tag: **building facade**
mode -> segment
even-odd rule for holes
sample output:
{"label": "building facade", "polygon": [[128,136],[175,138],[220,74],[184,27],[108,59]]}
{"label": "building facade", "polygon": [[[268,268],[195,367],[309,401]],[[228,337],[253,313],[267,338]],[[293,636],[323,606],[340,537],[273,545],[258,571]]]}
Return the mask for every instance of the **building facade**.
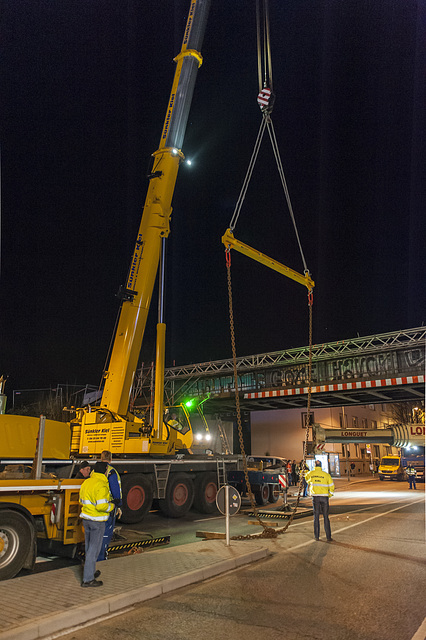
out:
{"label": "building facade", "polygon": [[[268,411],[259,411],[251,412],[251,455],[271,455],[283,457],[299,462],[302,458],[306,433],[306,408]],[[369,429],[386,428],[393,422],[389,406],[382,404],[370,404],[345,407],[313,408],[311,412],[314,423],[318,424],[325,429]],[[371,473],[382,456],[391,453],[397,453],[397,449],[388,445],[378,444],[348,443],[350,444],[326,444],[324,451],[330,460],[330,470],[333,475],[363,475]]]}

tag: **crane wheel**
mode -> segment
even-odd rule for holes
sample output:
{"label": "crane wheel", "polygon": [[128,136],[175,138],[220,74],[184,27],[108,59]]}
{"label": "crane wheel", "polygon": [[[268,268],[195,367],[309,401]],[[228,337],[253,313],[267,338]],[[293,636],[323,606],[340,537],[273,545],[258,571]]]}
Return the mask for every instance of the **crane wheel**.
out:
{"label": "crane wheel", "polygon": [[29,553],[34,556],[31,560],[30,565],[34,564],[35,558],[34,551],[34,538],[30,522],[24,515],[16,511],[6,509],[0,511],[0,580],[4,580],[15,577],[23,568],[28,566]]}
{"label": "crane wheel", "polygon": [[201,513],[211,514],[217,512],[216,497],[218,489],[218,480],[216,472],[205,472],[196,477],[194,482],[195,486],[195,492],[193,505],[195,510]]}
{"label": "crane wheel", "polygon": [[121,507],[122,513],[120,521],[127,524],[133,524],[141,521],[151,508],[153,497],[153,488],[150,479],[143,474],[130,474],[121,475],[121,482],[123,498],[123,502]]}
{"label": "crane wheel", "polygon": [[184,473],[171,474],[167,485],[165,498],[158,500],[160,510],[165,517],[178,518],[182,517],[188,513],[193,503],[194,497],[194,486],[191,477]]}

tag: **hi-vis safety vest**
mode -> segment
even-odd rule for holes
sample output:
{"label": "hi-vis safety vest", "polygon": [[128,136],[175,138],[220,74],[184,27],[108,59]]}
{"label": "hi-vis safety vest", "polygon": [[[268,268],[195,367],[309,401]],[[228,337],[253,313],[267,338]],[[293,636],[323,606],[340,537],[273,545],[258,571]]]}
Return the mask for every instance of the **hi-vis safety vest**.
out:
{"label": "hi-vis safety vest", "polygon": [[305,480],[309,484],[310,496],[332,496],[334,492],[334,483],[330,475],[319,467],[316,467],[312,470],[307,472],[305,476]]}
{"label": "hi-vis safety vest", "polygon": [[80,516],[83,519],[98,521],[104,521],[108,520],[109,514],[114,508],[114,504],[110,502],[111,498],[107,477],[104,474],[92,472],[91,476],[82,483],[80,491],[80,502],[82,509]]}

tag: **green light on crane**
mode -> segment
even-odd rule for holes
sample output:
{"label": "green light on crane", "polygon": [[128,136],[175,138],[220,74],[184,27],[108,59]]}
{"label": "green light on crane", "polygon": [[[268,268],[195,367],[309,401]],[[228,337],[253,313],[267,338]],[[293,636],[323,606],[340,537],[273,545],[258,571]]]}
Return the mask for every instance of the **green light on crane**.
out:
{"label": "green light on crane", "polygon": [[209,392],[204,396],[206,397],[191,398],[183,402],[183,405],[188,409],[190,409],[196,407],[201,408],[201,407],[210,397],[210,392]]}

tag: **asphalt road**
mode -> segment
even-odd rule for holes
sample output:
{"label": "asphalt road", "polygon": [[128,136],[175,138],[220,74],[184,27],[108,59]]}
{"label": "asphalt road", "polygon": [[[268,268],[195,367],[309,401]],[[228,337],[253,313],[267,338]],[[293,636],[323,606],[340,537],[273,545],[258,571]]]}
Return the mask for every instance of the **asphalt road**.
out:
{"label": "asphalt road", "polygon": [[365,482],[338,491],[333,499],[331,520],[334,544],[313,541],[312,517],[294,522],[288,532],[274,540],[262,540],[273,552],[272,557],[222,576],[136,606],[121,615],[97,623],[95,628],[79,630],[63,636],[65,640],[82,640],[89,633],[106,639],[123,640],[198,640],[234,639],[257,640],[262,637],[272,640],[424,640],[426,633],[426,582],[425,509],[423,484],[416,492],[407,490],[406,483]]}

